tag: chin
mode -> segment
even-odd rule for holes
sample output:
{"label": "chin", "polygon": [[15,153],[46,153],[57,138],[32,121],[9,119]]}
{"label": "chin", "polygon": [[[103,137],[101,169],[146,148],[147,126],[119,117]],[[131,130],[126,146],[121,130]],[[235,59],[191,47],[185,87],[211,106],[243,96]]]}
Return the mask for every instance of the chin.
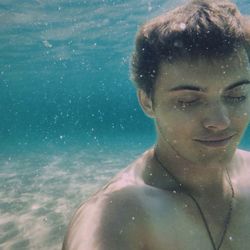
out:
{"label": "chin", "polygon": [[217,148],[213,150],[203,150],[205,151],[201,152],[201,149],[199,154],[197,157],[199,162],[203,163],[208,165],[216,163],[226,163],[231,161],[236,151],[236,147],[227,147],[225,148]]}

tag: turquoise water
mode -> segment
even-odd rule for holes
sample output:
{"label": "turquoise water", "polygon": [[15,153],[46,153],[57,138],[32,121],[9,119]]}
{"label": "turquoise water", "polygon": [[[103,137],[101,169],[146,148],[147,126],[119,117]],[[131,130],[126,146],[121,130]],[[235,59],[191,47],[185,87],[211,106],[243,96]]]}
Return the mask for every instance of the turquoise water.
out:
{"label": "turquoise water", "polygon": [[[133,87],[129,79],[129,59],[137,26],[147,19],[161,12],[167,7],[172,7],[184,1],[165,1],[161,0],[147,1],[96,0],[92,1],[39,0],[33,1],[3,0],[0,4],[0,52],[0,110],[1,114],[0,133],[0,249],[51,249],[60,249],[66,226],[70,217],[77,206],[115,174],[153,144],[155,139],[152,122],[143,115],[138,105]],[[241,148],[250,150],[250,127],[241,142]],[[250,14],[250,3],[246,0],[237,2],[242,11]]]}

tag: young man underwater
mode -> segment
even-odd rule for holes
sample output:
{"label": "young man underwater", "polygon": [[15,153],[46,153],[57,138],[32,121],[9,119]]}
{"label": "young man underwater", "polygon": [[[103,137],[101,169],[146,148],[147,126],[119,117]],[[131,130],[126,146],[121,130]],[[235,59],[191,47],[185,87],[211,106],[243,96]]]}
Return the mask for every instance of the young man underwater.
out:
{"label": "young man underwater", "polygon": [[250,250],[250,152],[236,149],[250,120],[250,24],[249,17],[241,15],[235,5],[227,1],[200,0],[190,2],[149,21],[140,28],[136,38],[136,45],[132,60],[132,72],[140,104],[145,113],[155,121],[157,140],[155,146],[147,151],[138,159],[122,171],[103,188],[81,206],[74,215],[68,229],[63,246],[63,250],[212,250]]}

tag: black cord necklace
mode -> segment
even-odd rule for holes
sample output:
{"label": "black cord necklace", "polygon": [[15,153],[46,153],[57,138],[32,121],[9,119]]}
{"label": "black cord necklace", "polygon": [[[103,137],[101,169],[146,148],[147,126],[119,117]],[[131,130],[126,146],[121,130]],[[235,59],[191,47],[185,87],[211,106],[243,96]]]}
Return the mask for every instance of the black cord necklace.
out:
{"label": "black cord necklace", "polygon": [[[224,227],[221,239],[217,248],[213,238],[206,219],[204,214],[199,204],[192,194],[190,194],[186,189],[185,192],[193,201],[198,209],[201,216],[207,232],[212,245],[214,250],[219,250],[222,244],[228,227],[231,217],[233,206],[233,200],[235,195],[232,183],[227,169],[226,170],[232,194],[228,213],[225,220]],[[176,182],[181,190],[185,190],[184,189],[182,186],[181,182],[179,182],[177,178],[164,166],[158,158],[155,149],[154,152],[154,156],[156,160],[163,170]]]}

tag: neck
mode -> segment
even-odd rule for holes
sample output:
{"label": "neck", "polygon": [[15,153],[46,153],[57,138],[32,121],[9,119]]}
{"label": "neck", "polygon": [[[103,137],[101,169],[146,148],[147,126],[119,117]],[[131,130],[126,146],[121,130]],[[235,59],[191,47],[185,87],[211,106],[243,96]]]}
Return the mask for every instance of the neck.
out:
{"label": "neck", "polygon": [[157,144],[154,151],[153,160],[155,162],[151,165],[154,165],[158,172],[158,176],[160,176],[158,184],[164,188],[169,187],[175,189],[181,184],[182,189],[186,190],[193,195],[199,198],[206,197],[206,198],[210,197],[214,199],[222,201],[229,198],[231,195],[231,189],[229,181],[229,172],[232,164],[230,163],[214,162],[209,164],[201,163],[197,163],[195,164],[180,157],[177,157],[176,154],[171,155],[169,150],[165,151]]}
{"label": "neck", "polygon": [[[158,144],[153,151],[151,168],[158,169],[158,175],[156,170],[155,175],[155,183],[158,180],[159,187],[165,188],[161,184],[166,185],[167,190],[171,190],[169,186],[175,189],[175,187],[190,197],[199,211],[214,249],[220,249],[224,239],[231,217],[233,207],[234,191],[231,181],[228,169],[230,169],[230,164],[220,162],[217,164],[193,164],[184,160],[179,157],[169,157],[171,156],[168,151],[161,150]],[[169,183],[172,178],[172,184]],[[150,176],[154,176],[152,172]]]}

